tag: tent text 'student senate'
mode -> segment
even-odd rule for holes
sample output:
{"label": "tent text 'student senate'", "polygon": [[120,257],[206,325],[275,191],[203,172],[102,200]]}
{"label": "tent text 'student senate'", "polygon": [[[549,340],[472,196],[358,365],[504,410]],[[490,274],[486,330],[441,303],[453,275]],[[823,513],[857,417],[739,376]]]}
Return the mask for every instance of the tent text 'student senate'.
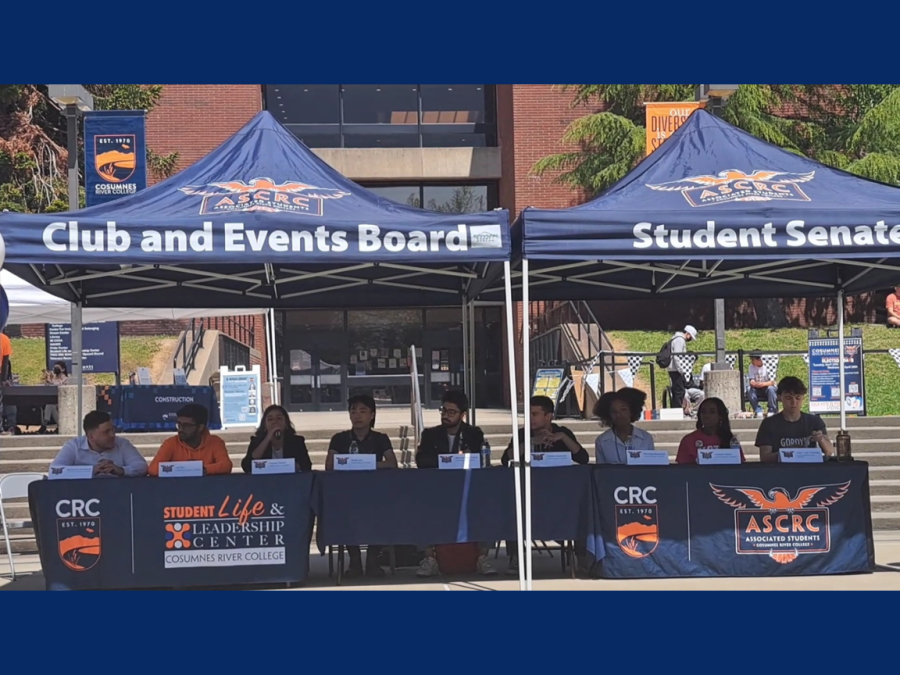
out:
{"label": "tent text 'student senate'", "polygon": [[[273,230],[245,227],[244,223],[225,223],[215,230],[212,222],[206,221],[200,230],[187,231],[182,229],[140,231],[139,249],[147,253],[190,252],[213,252],[218,244],[227,252],[253,252],[298,253],[315,251],[342,253],[354,246],[361,253],[373,253],[383,249],[388,252],[436,252],[440,251],[463,252],[471,249],[502,248],[502,230],[499,224],[475,225],[460,224],[445,230],[386,231],[374,224],[359,224],[354,232],[320,226],[313,230]],[[51,223],[43,230],[43,243],[48,250],[55,252],[127,252],[136,243],[128,230],[118,228],[115,222],[109,221],[104,228],[80,228],[77,221]]]}
{"label": "tent text 'student senate'", "polygon": [[888,226],[883,220],[874,225],[840,226],[808,226],[803,220],[791,220],[783,229],[775,227],[771,222],[759,227],[730,228],[717,226],[715,221],[708,221],[704,229],[678,228],[644,222],[636,224],[633,229],[633,247],[640,249],[656,248],[666,249],[761,248],[773,248],[785,245],[789,247],[815,246],[820,247],[866,247],[900,245],[900,225]]}

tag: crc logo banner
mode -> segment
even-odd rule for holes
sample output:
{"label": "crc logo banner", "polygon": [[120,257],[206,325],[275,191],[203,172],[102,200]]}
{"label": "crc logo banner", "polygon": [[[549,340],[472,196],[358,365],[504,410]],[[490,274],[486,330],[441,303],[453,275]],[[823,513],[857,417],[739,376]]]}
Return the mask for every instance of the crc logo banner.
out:
{"label": "crc logo banner", "polygon": [[145,111],[92,111],[85,113],[84,129],[85,179],[85,197],[87,207],[110,202],[123,196],[134,194],[147,187],[147,162],[145,120]]}

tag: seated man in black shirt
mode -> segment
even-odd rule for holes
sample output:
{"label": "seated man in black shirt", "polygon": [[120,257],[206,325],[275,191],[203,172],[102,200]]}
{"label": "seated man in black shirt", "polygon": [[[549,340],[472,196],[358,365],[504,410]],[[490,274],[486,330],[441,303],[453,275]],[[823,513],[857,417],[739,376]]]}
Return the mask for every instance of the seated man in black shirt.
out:
{"label": "seated man in black shirt", "polygon": [[[547,452],[571,452],[574,464],[589,464],[589,454],[580,444],[572,431],[553,422],[555,405],[552,400],[545,396],[533,396],[530,401],[530,413],[531,441],[536,450]],[[518,576],[517,542],[506,541],[507,553],[509,557],[509,564],[506,574]],[[501,459],[503,466],[509,466],[514,454],[512,438]],[[519,432],[520,466],[525,457],[525,431],[523,427]],[[575,549],[576,557],[582,556],[587,551],[583,542],[576,542]]]}
{"label": "seated man in black shirt", "polygon": [[[376,469],[397,468],[398,464],[389,436],[374,430],[376,407],[374,399],[367,395],[357,395],[349,399],[349,413],[351,424],[351,430],[338,433],[332,437],[326,459],[326,472],[334,469],[334,454],[349,454],[351,445],[355,441],[359,454],[373,454],[377,456]],[[369,544],[367,550],[365,575],[372,577],[383,577],[385,572],[378,562],[381,546]],[[363,576],[361,552],[359,546],[347,546],[350,562],[346,575],[349,578]]]}
{"label": "seated man in black shirt", "polygon": [[[464,392],[457,390],[453,390],[443,393],[440,425],[423,430],[415,458],[417,468],[438,469],[439,455],[459,453],[479,453],[484,441],[484,435],[480,427],[468,425],[464,420],[467,414],[468,400]],[[440,572],[433,547],[429,546],[425,550],[425,555],[416,576],[437,576]],[[479,544],[479,556],[477,562],[477,569],[480,574],[491,575],[496,574],[488,559],[489,547],[485,544]]]}
{"label": "seated man in black shirt", "polygon": [[760,449],[760,462],[779,462],[779,449],[804,448],[818,447],[826,458],[835,454],[834,448],[828,437],[825,423],[819,416],[802,412],[801,408],[807,391],[805,384],[798,378],[790,376],[782,379],[777,385],[777,396],[782,405],[782,412],[765,418],[760,424],[755,444]]}

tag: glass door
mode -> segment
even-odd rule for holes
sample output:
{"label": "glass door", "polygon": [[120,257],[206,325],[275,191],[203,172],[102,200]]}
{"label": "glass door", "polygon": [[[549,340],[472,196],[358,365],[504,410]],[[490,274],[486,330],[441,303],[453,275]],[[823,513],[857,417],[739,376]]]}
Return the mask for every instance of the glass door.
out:
{"label": "glass door", "polygon": [[343,410],[346,406],[346,339],[331,333],[322,336],[307,333],[297,335],[287,351],[287,363],[285,368],[287,375],[287,391],[284,400],[289,411],[301,411],[305,412]]}
{"label": "glass door", "polygon": [[423,337],[423,367],[427,380],[424,406],[433,409],[439,407],[442,396],[447,391],[453,389],[465,390],[464,376],[462,327],[457,329],[441,330],[425,330]]}

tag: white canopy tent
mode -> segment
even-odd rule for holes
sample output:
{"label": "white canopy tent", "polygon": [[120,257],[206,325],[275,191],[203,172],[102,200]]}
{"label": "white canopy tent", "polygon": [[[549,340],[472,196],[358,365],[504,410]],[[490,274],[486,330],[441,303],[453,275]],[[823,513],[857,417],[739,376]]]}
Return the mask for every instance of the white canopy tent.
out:
{"label": "white canopy tent", "polygon": [[[0,274],[0,284],[6,292],[10,307],[9,325],[59,323],[69,323],[71,319],[71,304],[64,299],[54,296],[30,284],[5,269]],[[83,312],[83,322],[88,323],[114,321],[176,320],[197,318],[254,315],[268,314],[268,309],[250,308],[231,309],[175,308],[96,308],[84,307]]]}

